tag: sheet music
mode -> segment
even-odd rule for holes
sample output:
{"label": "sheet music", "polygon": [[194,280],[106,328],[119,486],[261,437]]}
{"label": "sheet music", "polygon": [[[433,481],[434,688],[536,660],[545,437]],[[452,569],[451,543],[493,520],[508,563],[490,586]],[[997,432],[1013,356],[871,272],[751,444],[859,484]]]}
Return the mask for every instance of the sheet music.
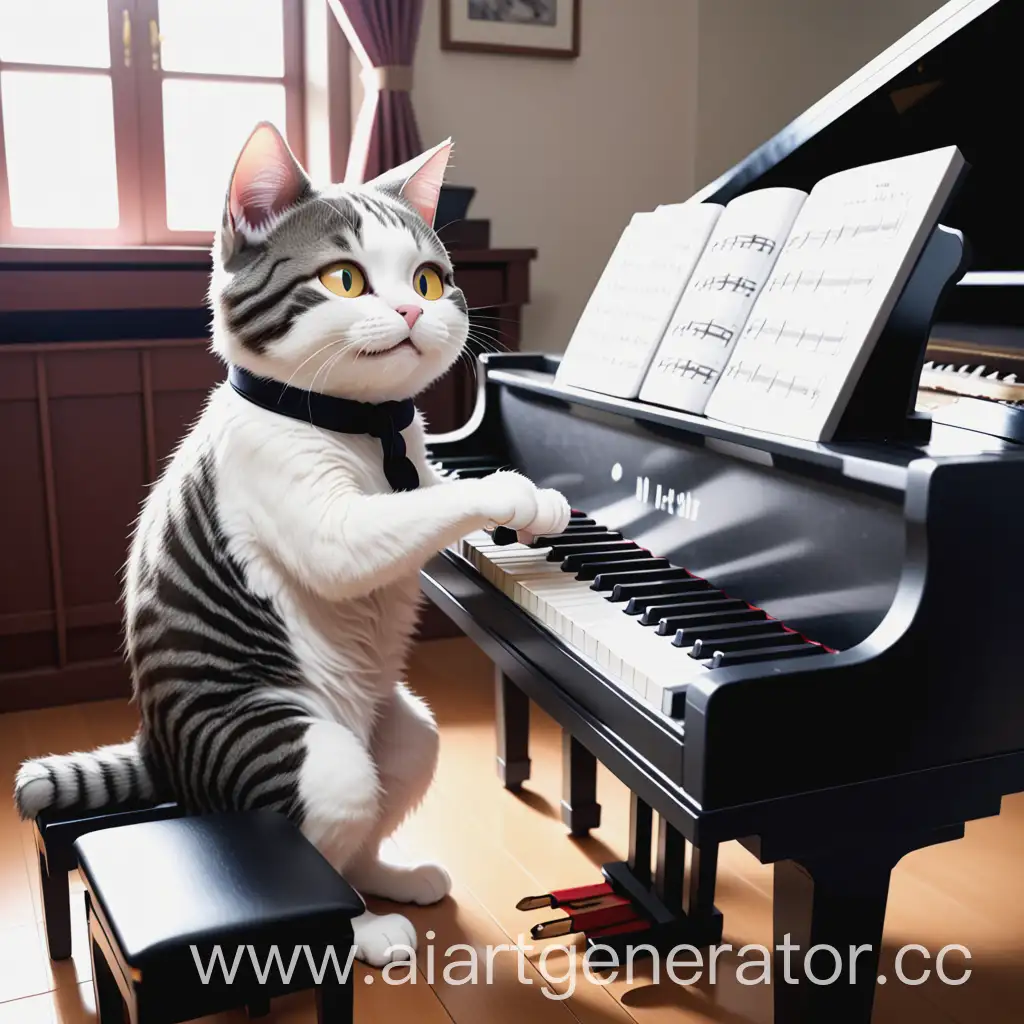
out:
{"label": "sheet music", "polygon": [[640,390],[640,400],[702,414],[756,300],[774,266],[807,194],[792,188],[768,188],[736,197],[722,213],[673,315]]}
{"label": "sheet music", "polygon": [[636,398],[654,352],[682,292],[723,208],[718,204],[677,204],[654,211],[635,214],[620,238],[578,322],[556,376],[559,383],[626,398]]}
{"label": "sheet music", "polygon": [[851,169],[822,180],[809,194],[769,279],[758,298],[727,365],[706,406],[706,416],[738,425],[813,440],[827,440],[835,429],[866,362],[965,163],[955,146],[916,155]]}

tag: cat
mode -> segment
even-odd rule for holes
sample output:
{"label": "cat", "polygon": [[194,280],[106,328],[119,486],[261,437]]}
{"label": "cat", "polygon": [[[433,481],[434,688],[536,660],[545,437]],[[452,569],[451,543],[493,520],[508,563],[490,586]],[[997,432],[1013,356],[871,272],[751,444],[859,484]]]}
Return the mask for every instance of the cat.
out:
{"label": "cat", "polygon": [[[129,743],[26,761],[17,774],[14,800],[24,819],[49,808],[86,810],[140,800],[175,799],[190,813],[270,807],[288,816],[359,893],[418,905],[439,901],[450,891],[450,876],[440,864],[394,865],[381,859],[380,845],[422,800],[432,782],[438,754],[438,732],[431,710],[402,680],[420,609],[419,569],[431,555],[474,530],[507,525],[523,539],[564,530],[571,513],[564,496],[507,470],[482,479],[452,480],[438,475],[426,457],[424,420],[408,402],[454,366],[470,331],[467,303],[432,223],[452,147],[451,139],[363,185],[315,188],[276,127],[260,122],[246,141],[233,168],[214,248],[209,298],[213,313],[212,347],[229,369],[149,493],[134,528],[125,574],[125,646],[142,723]],[[377,967],[407,957],[416,947],[415,929],[404,915],[366,912],[354,920],[356,957]],[[408,422],[375,434],[342,432],[308,422],[322,405],[389,416],[404,408]],[[412,463],[416,480],[408,487],[393,488],[387,469]],[[282,415],[272,397],[288,395],[292,415]]]}

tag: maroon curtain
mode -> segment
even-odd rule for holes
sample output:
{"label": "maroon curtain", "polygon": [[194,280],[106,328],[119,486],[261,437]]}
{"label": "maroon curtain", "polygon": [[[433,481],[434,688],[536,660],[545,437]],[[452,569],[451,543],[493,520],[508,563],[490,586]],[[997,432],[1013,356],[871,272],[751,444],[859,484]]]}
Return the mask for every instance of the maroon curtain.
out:
{"label": "maroon curtain", "polygon": [[362,64],[366,98],[357,120],[350,152],[348,180],[356,182],[366,181],[418,155],[423,149],[410,97],[414,52],[422,18],[423,0],[327,0]]}

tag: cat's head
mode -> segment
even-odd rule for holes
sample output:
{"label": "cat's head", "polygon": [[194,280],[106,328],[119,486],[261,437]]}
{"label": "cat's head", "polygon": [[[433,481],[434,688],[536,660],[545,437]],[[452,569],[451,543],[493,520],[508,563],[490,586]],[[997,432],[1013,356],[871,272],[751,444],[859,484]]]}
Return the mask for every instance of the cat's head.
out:
{"label": "cat's head", "polygon": [[214,316],[214,346],[220,356],[257,374],[310,390],[371,402],[409,398],[420,392],[454,365],[467,339],[469,320],[465,297],[454,281],[449,256],[433,229],[437,201],[451,149],[450,140],[372,181],[358,186],[333,185],[317,191],[277,130],[267,122],[259,124],[246,142],[231,175],[221,226],[214,247],[210,298]]}

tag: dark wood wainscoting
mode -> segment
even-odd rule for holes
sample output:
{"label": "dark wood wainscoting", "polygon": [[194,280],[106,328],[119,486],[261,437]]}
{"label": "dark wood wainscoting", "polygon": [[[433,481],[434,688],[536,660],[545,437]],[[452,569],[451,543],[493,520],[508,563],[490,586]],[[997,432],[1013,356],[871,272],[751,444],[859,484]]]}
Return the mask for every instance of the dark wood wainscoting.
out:
{"label": "dark wood wainscoting", "polygon": [[[207,256],[193,250],[5,250],[0,246],[0,712],[123,695],[131,689],[121,650],[121,577],[133,524],[149,487],[197,414],[211,388],[224,378],[224,366],[208,350]],[[530,250],[453,251],[459,281],[483,328],[498,324],[497,344],[518,349],[520,312],[529,297]],[[474,382],[462,366],[423,396],[421,403],[433,432],[453,430],[470,417]],[[451,635],[446,621],[427,610],[422,635]]]}

